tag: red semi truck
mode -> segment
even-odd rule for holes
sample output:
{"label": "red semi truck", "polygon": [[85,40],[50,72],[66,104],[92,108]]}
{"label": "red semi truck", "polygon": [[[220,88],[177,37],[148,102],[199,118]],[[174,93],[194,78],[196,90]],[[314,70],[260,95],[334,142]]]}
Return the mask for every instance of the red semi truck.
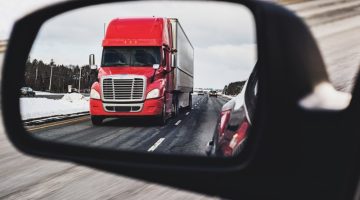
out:
{"label": "red semi truck", "polygon": [[96,67],[93,54],[89,57],[91,69],[95,72],[96,80],[91,87],[90,100],[90,112],[93,125],[100,125],[104,118],[117,117],[155,117],[160,124],[165,124],[167,119],[178,114],[180,108],[191,108],[192,104],[193,80],[194,52],[193,47],[180,24],[178,20],[174,18],[123,18],[113,19],[108,25],[105,36],[102,43],[103,49],[101,67]]}

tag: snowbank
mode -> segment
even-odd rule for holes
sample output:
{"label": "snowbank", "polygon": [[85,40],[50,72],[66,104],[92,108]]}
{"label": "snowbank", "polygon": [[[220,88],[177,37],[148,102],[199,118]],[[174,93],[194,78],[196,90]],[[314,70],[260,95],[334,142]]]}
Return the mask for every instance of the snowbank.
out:
{"label": "snowbank", "polygon": [[56,100],[44,98],[20,98],[20,108],[23,121],[24,120],[43,117],[47,117],[57,115],[62,115],[89,111],[89,102],[87,97],[86,99],[83,95],[76,93],[71,93],[69,94],[65,94],[63,98]]}
{"label": "snowbank", "polygon": [[65,93],[61,100],[72,102],[75,102],[85,100],[85,98],[82,94],[76,93],[67,93],[66,95]]}
{"label": "snowbank", "polygon": [[41,91],[34,91],[36,95],[64,95],[67,93],[53,93]]}

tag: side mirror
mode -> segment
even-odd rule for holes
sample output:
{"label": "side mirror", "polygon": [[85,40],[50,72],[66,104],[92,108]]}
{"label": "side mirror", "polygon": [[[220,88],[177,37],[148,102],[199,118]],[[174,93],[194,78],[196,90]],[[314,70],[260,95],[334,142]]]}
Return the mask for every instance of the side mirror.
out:
{"label": "side mirror", "polygon": [[[299,100],[314,93],[316,85],[328,80],[325,66],[314,38],[304,22],[291,12],[272,2],[244,0],[240,4],[213,2],[179,2],[178,7],[175,2],[151,4],[158,8],[179,7],[179,16],[200,18],[183,24],[188,28],[194,28],[200,36],[205,36],[212,31],[211,37],[196,37],[194,45],[204,41],[204,47],[217,47],[209,55],[196,46],[200,51],[194,55],[192,46],[177,19],[134,19],[137,23],[128,23],[130,19],[125,19],[124,24],[133,26],[132,30],[124,28],[122,33],[116,32],[120,25],[108,26],[110,42],[103,40],[103,45],[144,42],[156,41],[155,50],[160,54],[160,39],[158,34],[145,34],[142,30],[145,26],[154,28],[154,33],[159,33],[163,27],[169,27],[176,45],[171,47],[173,66],[179,68],[173,73],[159,81],[150,85],[147,81],[152,69],[135,69],[145,76],[123,72],[114,75],[114,71],[125,71],[123,67],[102,70],[104,76],[109,75],[105,82],[95,83],[96,90],[91,91],[89,82],[83,79],[89,71],[71,70],[60,62],[79,58],[76,52],[88,52],[92,45],[83,45],[85,41],[91,41],[99,47],[101,42],[97,36],[102,34],[103,19],[97,17],[88,22],[88,13],[105,13],[104,19],[116,15],[120,9],[127,11],[135,7],[148,11],[142,15],[152,14],[147,1],[142,7],[141,2],[131,3],[104,4],[115,0],[93,1],[64,1],[36,11],[20,19],[14,24],[5,56],[1,84],[1,113],[7,136],[17,149],[29,155],[71,162],[110,172],[219,197],[233,199],[287,199],[295,194],[297,199],[304,199],[310,196],[315,199],[350,199],[358,183],[359,134],[360,98],[360,78],[355,86],[353,100],[345,111],[324,111],[299,107]],[[248,52],[257,60],[256,75],[259,93],[254,95],[254,81],[249,82],[248,90],[232,100],[227,96],[217,99],[210,99],[206,96],[192,96],[194,81],[204,80],[204,87],[219,87],[233,80],[241,81],[247,77],[240,75],[244,66],[249,71],[254,67],[231,60],[235,67],[225,65],[228,53],[250,59]],[[43,90],[47,90],[47,83],[54,88],[63,89],[65,85],[82,86],[91,92],[91,98],[84,98],[71,95],[66,103],[77,107],[63,106],[62,101],[54,107],[52,99],[49,108],[55,108],[57,113],[50,112],[43,98],[20,98],[19,89],[29,84],[36,84]],[[37,69],[28,63],[29,55],[37,55],[38,60],[45,60],[51,52],[46,51],[48,47],[53,48],[51,56],[58,62],[56,69],[49,64],[41,63],[41,73],[33,73]],[[230,114],[231,119],[221,122],[220,113],[227,102],[238,101],[242,106]],[[241,36],[236,30],[247,30],[249,25],[254,29],[244,33],[256,39],[256,43],[235,42],[237,46],[228,46]],[[218,123],[224,123],[228,130],[224,140],[219,140]],[[205,157],[206,142],[214,139],[211,157]],[[79,61],[79,66],[95,66],[95,55],[91,54],[88,63]],[[246,13],[255,18],[245,28],[242,18]],[[101,124],[104,118],[122,117],[126,114],[135,119],[110,119]],[[70,45],[84,48],[69,48],[61,55],[55,53]],[[241,44],[254,48],[243,54]],[[120,36],[133,34],[135,39],[125,40]],[[197,13],[200,7],[206,9],[203,16]],[[161,63],[153,64],[154,75]],[[232,31],[228,32],[228,22],[238,24],[230,27]],[[149,113],[153,119],[145,118],[141,113]],[[67,73],[60,77],[60,68],[63,72],[72,72],[70,77]],[[204,79],[197,77],[194,69],[198,70]],[[235,53],[233,47],[241,47],[241,52]],[[60,26],[67,32],[51,28]],[[96,34],[83,34],[89,29]],[[40,111],[47,116],[34,116]],[[162,26],[170,20],[172,26]],[[46,37],[54,33],[61,37]],[[72,113],[65,114],[64,107]],[[31,124],[27,117],[34,117]],[[222,39],[215,40],[216,33]],[[226,15],[230,10],[236,14]],[[215,14],[219,10],[227,13]],[[223,158],[225,154],[235,156]],[[110,21],[121,23],[120,19]],[[77,37],[85,37],[80,42]],[[94,75],[99,71],[91,70]],[[81,29],[75,28],[81,23]],[[311,134],[311,138],[302,137]],[[109,103],[101,100],[110,99]]]}
{"label": "side mirror", "polygon": [[153,69],[157,70],[158,68],[159,70],[160,65],[158,64],[153,64]]}
{"label": "side mirror", "polygon": [[89,57],[89,64],[92,70],[93,68],[94,65],[96,70],[96,68],[97,68],[95,64],[95,55],[94,54],[90,54]]}
{"label": "side mirror", "polygon": [[90,65],[90,69],[93,70],[97,70],[98,66],[96,65]]}

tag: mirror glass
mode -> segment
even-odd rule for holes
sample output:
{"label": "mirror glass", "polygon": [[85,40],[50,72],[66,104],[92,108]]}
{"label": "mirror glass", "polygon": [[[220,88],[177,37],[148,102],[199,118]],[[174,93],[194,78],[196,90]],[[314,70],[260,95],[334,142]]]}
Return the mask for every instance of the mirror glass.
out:
{"label": "mirror glass", "polygon": [[193,2],[139,1],[141,2],[101,4],[69,11],[46,21],[41,27],[28,58],[24,75],[25,81],[21,89],[20,106],[23,124],[31,135],[42,140],[99,148],[155,153],[212,156],[232,156],[238,154],[246,145],[246,140],[251,128],[257,93],[257,54],[255,22],[251,11],[243,5],[218,2]]}

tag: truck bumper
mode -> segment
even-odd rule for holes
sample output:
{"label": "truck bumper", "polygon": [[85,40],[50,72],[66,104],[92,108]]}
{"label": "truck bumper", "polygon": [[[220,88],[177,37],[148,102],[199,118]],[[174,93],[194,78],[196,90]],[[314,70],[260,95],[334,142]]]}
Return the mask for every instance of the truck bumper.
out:
{"label": "truck bumper", "polygon": [[123,117],[140,116],[157,116],[161,115],[164,101],[163,97],[159,98],[146,100],[142,103],[104,103],[100,100],[94,99],[90,99],[90,113],[92,116],[111,117],[118,117],[125,116]]}

